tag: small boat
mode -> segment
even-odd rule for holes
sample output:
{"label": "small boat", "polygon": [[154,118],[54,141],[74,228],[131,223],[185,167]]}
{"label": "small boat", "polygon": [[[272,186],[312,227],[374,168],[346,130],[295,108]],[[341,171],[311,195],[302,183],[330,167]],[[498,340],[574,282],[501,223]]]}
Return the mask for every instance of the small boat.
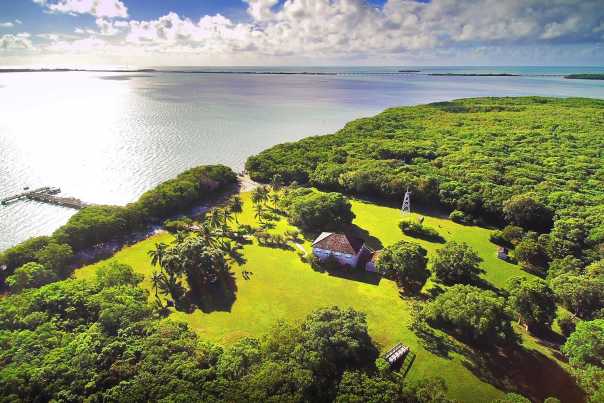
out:
{"label": "small boat", "polygon": [[27,186],[22,189],[25,191],[27,191],[31,189],[29,188],[31,187]]}

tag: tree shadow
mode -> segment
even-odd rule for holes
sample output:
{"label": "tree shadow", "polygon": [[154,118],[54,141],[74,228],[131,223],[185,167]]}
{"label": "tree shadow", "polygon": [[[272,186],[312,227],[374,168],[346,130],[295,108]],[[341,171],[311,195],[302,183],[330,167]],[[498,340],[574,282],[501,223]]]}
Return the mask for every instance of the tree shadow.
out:
{"label": "tree shadow", "polygon": [[532,401],[541,401],[550,396],[556,397],[564,402],[584,402],[586,397],[583,391],[576,383],[575,379],[556,362],[538,351],[525,349],[521,346],[515,346],[487,351],[469,348],[462,364],[481,380],[507,392],[514,392],[522,394]]}
{"label": "tree shadow", "polygon": [[363,282],[364,283],[374,285],[379,285],[382,278],[378,273],[373,272],[369,272],[363,269],[364,268],[346,266],[342,266],[337,268],[324,268],[324,271],[328,273],[331,276],[353,281]]}
{"label": "tree shadow", "polygon": [[230,312],[236,299],[237,288],[236,279],[233,273],[229,272],[227,275],[219,277],[217,281],[208,285],[197,295],[189,291],[183,300],[184,310],[190,313],[199,308],[203,313],[220,312]]}
{"label": "tree shadow", "polygon": [[379,250],[383,249],[383,245],[379,239],[373,236],[366,230],[354,224],[350,224],[342,229],[351,235],[364,241],[366,246],[374,250]]}
{"label": "tree shadow", "polygon": [[446,335],[439,333],[427,324],[421,325],[412,326],[412,330],[418,338],[422,347],[433,354],[446,359],[451,359],[450,354],[452,352],[460,352],[457,344],[453,343]]}

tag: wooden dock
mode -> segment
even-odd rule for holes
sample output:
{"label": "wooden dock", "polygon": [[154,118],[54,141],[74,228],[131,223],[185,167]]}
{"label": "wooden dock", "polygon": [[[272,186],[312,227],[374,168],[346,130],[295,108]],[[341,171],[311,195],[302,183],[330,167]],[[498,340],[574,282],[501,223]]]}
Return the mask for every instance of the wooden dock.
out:
{"label": "wooden dock", "polygon": [[89,205],[76,198],[56,196],[61,192],[61,188],[51,187],[42,187],[33,190],[29,190],[1,199],[0,202],[3,205],[7,205],[22,200],[32,200],[44,203],[75,209],[80,209]]}

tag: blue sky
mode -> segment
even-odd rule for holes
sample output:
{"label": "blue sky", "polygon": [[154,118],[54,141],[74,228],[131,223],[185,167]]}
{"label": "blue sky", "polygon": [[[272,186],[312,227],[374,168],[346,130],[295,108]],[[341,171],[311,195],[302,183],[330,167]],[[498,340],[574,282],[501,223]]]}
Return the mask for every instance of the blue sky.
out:
{"label": "blue sky", "polygon": [[377,65],[467,64],[480,65],[604,65],[604,8],[600,0],[251,0],[6,0],[0,2],[0,65],[285,65],[354,64]]}

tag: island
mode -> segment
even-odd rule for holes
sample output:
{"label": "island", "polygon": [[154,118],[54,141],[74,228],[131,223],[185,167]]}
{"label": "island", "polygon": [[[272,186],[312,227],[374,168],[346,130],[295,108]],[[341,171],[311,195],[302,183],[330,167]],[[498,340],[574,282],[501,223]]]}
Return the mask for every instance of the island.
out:
{"label": "island", "polygon": [[522,75],[517,74],[505,73],[430,73],[427,75],[434,76],[443,76],[464,77],[517,77]]}
{"label": "island", "polygon": [[604,100],[523,97],[468,99],[389,109],[377,115],[352,121],[335,133],[275,146],[247,159],[247,177],[219,164],[193,168],[161,184],[126,206],[85,206],[50,236],[30,239],[0,254],[0,284],[5,294],[0,300],[0,389],[14,396],[38,396],[48,390],[63,396],[83,396],[93,400],[157,400],[160,396],[172,401],[370,401],[378,395],[391,402],[482,400],[525,403],[553,398],[578,403],[602,391],[599,334],[604,333],[603,220],[601,201],[603,122],[592,117],[604,111]]}
{"label": "island", "polygon": [[575,79],[596,80],[604,80],[604,73],[597,73],[592,74],[572,74],[564,76],[565,79]]}

